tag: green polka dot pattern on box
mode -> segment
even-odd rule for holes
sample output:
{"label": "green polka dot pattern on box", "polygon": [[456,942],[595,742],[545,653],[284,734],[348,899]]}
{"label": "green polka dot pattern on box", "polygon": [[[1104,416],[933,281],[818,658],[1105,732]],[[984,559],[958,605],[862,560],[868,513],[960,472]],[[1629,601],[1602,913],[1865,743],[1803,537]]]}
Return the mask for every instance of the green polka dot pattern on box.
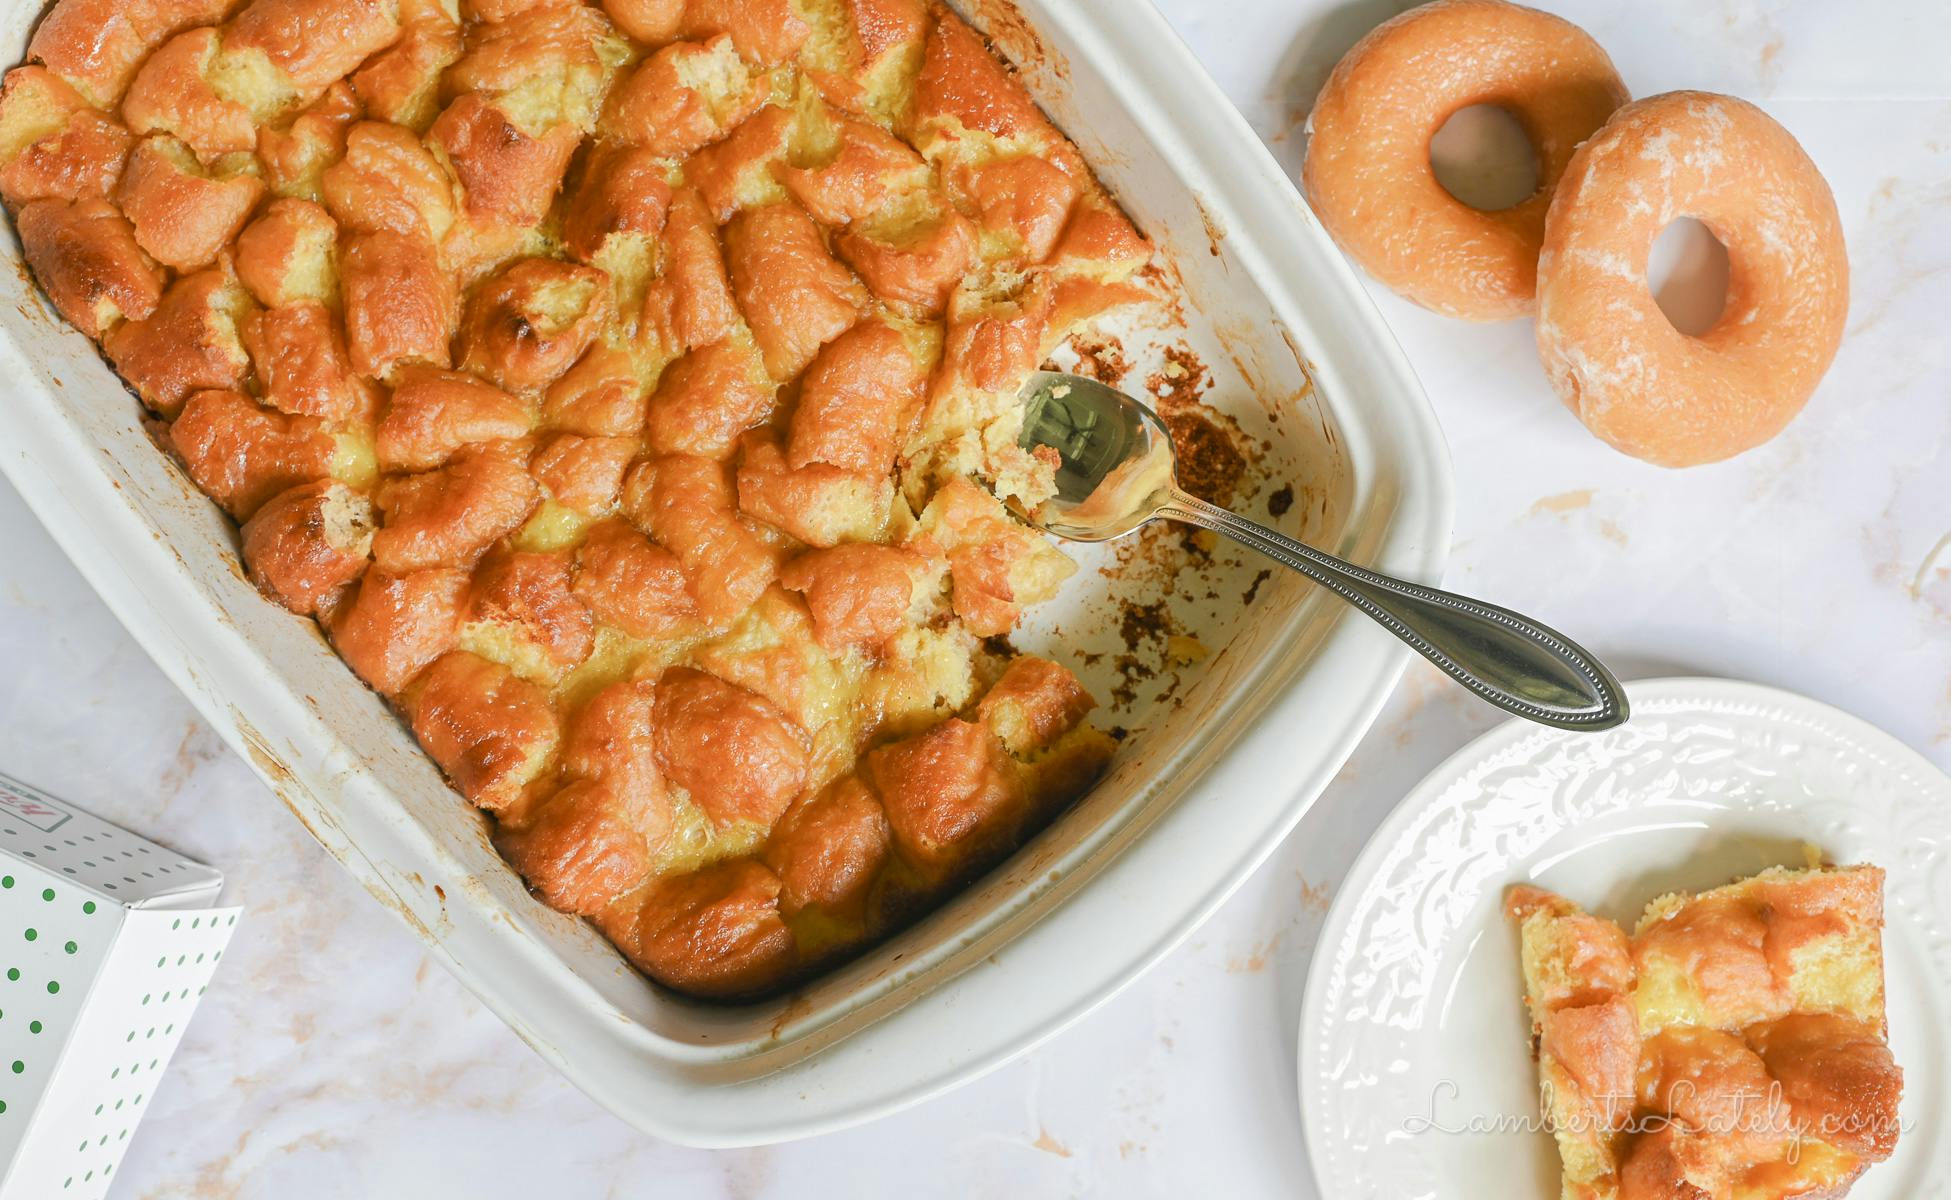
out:
{"label": "green polka dot pattern on box", "polygon": [[[180,1041],[233,930],[235,910],[212,910],[222,881],[216,872],[0,776],[0,1079],[0,1169],[6,1170],[6,1197],[65,1196],[101,1200],[163,1071]],[[30,799],[9,809],[9,795]],[[35,814],[34,822],[15,819],[21,811]]]}

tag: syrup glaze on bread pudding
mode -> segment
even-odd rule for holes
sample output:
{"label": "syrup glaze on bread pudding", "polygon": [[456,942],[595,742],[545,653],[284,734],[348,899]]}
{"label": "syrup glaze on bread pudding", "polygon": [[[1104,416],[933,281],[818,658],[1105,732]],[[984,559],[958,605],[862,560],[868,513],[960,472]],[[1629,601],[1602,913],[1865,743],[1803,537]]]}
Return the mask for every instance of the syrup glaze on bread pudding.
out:
{"label": "syrup glaze on bread pudding", "polygon": [[0,93],[0,188],[34,272],[61,315],[101,344],[197,484],[241,523],[245,565],[269,596],[320,622],[347,663],[396,707],[459,792],[495,817],[497,844],[550,905],[591,919],[652,978],[697,996],[745,997],[779,989],[841,959],[922,911],[1019,844],[1102,773],[1113,743],[1084,721],[1095,702],[1064,665],[1008,650],[1006,634],[1074,568],[996,498],[1035,505],[1051,488],[1051,465],[1016,450],[1017,384],[1066,336],[1111,308],[1143,301],[1150,249],[1002,63],[953,13],[920,0],[610,0],[605,5],[485,0],[58,0]]}
{"label": "syrup glaze on bread pudding", "polygon": [[1871,1164],[1888,1158],[1895,1148],[1903,1075],[1887,1047],[1881,938],[1883,871],[1873,866],[1796,870],[1780,868],[1699,895],[1666,895],[1650,903],[1632,935],[1555,894],[1531,887],[1513,888],[1506,909],[1520,924],[1523,970],[1545,1105],[1561,1153],[1564,1200],[1774,1200],[1789,1197],[1841,1197]]}

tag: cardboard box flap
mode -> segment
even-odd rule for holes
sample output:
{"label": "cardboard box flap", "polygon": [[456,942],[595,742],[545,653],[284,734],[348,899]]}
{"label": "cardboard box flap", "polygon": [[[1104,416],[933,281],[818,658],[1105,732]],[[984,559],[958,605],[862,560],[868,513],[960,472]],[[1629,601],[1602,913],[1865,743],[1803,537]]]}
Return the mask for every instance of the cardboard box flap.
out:
{"label": "cardboard box flap", "polygon": [[222,873],[102,820],[25,783],[0,774],[0,858],[34,865],[110,902],[133,909],[169,908],[213,902],[222,885]]}

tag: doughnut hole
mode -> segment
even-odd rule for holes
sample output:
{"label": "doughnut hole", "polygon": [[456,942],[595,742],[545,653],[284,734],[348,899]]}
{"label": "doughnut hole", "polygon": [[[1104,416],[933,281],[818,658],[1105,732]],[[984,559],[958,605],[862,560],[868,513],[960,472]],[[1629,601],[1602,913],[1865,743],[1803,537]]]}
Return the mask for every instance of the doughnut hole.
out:
{"label": "doughnut hole", "polygon": [[1429,146],[1430,166],[1439,184],[1457,201],[1480,211],[1497,212],[1517,206],[1536,194],[1541,182],[1541,165],[1531,138],[1515,115],[1503,107],[1488,103],[1468,105],[1451,114],[1431,139]]}
{"label": "doughnut hole", "polygon": [[1729,255],[1725,246],[1707,225],[1691,217],[1680,217],[1665,226],[1651,247],[1646,270],[1648,285],[1661,312],[1679,333],[1694,337],[1700,337],[1718,323],[1726,307],[1729,278]]}

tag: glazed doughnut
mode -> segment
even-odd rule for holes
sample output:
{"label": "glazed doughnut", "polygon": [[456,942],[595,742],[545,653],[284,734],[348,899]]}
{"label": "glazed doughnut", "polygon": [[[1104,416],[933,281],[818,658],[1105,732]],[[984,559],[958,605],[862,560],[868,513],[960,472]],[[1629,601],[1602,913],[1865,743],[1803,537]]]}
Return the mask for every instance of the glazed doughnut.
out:
{"label": "glazed doughnut", "polygon": [[[1577,146],[1630,97],[1607,55],[1586,33],[1561,18],[1499,0],[1435,0],[1378,25],[1340,60],[1320,93],[1309,120],[1310,139],[1302,177],[1307,196],[1327,231],[1369,274],[1407,299],[1447,316],[1488,321],[1521,316],[1532,311],[1537,257],[1552,191]],[[1528,199],[1501,211],[1479,211],[1454,198],[1437,179],[1430,164],[1429,141],[1457,111],[1478,104],[1498,106],[1513,115],[1537,153],[1540,185]]]}
{"label": "glazed doughnut", "polygon": [[[1843,335],[1848,301],[1848,264],[1840,222],[1828,185],[1792,136],[1762,111],[1736,97],[1675,91],[1623,107],[1571,160],[1549,212],[1539,267],[1538,348],[1557,394],[1593,433],[1627,454],[1671,468],[1718,461],[1767,441],[1796,416],[1826,371]],[[1727,249],[1729,270],[1725,308],[1715,325],[1697,337],[1679,333],[1657,307],[1644,275],[1651,247],[1665,226],[1680,216],[1702,221]]]}

